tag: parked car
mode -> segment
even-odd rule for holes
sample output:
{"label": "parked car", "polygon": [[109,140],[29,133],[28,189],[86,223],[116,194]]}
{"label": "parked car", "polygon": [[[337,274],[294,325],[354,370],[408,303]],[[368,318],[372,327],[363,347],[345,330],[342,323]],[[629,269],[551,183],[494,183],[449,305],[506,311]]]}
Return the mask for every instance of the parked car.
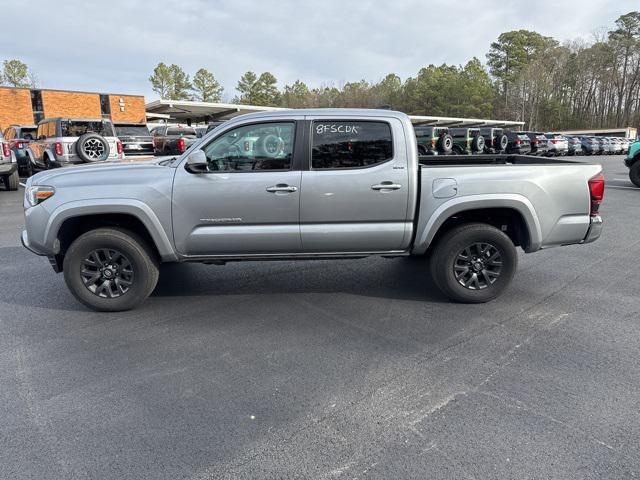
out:
{"label": "parked car", "polygon": [[110,120],[100,119],[66,118],[45,118],[37,124],[36,139],[29,143],[27,151],[33,164],[40,169],[49,169],[71,164],[101,162],[108,160],[121,160],[123,156],[122,144],[116,136],[113,125]]}
{"label": "parked car", "polygon": [[558,156],[567,155],[569,148],[569,143],[563,135],[550,133],[546,133],[545,136],[548,142],[547,156]]}
{"label": "parked car", "polygon": [[456,127],[458,128],[450,128],[449,133],[453,139],[453,143],[452,150],[454,154],[466,154],[479,153],[483,152],[486,144],[485,139],[480,133],[480,129],[474,128]]}
{"label": "parked car", "polygon": [[615,152],[615,147],[612,141],[606,137],[598,137],[598,141],[601,143],[602,149],[602,153],[608,155],[614,154]]}
{"label": "parked car", "polygon": [[610,143],[611,141],[614,147],[614,154],[622,154],[623,150],[622,141],[622,139],[618,137],[609,137]]}
{"label": "parked car", "polygon": [[13,191],[18,189],[19,181],[19,177],[17,159],[8,142],[6,142],[3,133],[0,131],[0,179],[7,190]]}
{"label": "parked car", "polygon": [[511,154],[529,154],[531,151],[531,145],[530,138],[525,134],[521,132],[509,131],[504,132],[507,137],[507,144],[506,153]]}
{"label": "parked car", "polygon": [[33,171],[33,166],[27,153],[27,148],[30,141],[34,139],[36,134],[37,126],[33,125],[10,125],[4,132],[4,137],[10,148],[13,151],[17,161],[19,174],[28,177],[32,175]]}
{"label": "parked car", "polygon": [[167,155],[180,154],[185,152],[187,148],[198,140],[196,129],[188,126],[181,126],[160,126],[152,130],[154,150],[156,155]]}
{"label": "parked car", "polygon": [[626,138],[622,138],[621,141],[622,150],[622,154],[626,155],[628,152],[630,144],[630,140]]}
{"label": "parked car", "polygon": [[598,213],[605,186],[601,165],[516,156],[418,156],[416,137],[408,115],[386,110],[319,109],[270,111],[239,116],[195,143],[187,154],[149,163],[120,163],[98,168],[77,168],[59,172],[44,172],[27,180],[25,195],[25,223],[21,243],[32,252],[49,257],[55,271],[62,271],[67,285],[78,300],[93,309],[107,311],[129,310],[143,302],[156,286],[160,262],[198,262],[220,264],[230,261],[283,260],[318,258],[357,258],[374,255],[390,257],[429,255],[431,274],[436,285],[452,300],[470,303],[486,302],[500,295],[513,280],[518,261],[517,246],[530,253],[548,247],[592,242],[601,235],[602,221]]}
{"label": "parked car", "polygon": [[582,155],[582,143],[580,138],[576,136],[572,136],[564,135],[563,137],[567,142],[567,155],[571,156],[578,155]]}
{"label": "parked car", "polygon": [[596,155],[600,154],[601,145],[600,144],[595,137],[589,136],[582,136],[578,138],[580,138],[581,142],[581,147],[583,155]]}
{"label": "parked car", "polygon": [[484,127],[486,128],[480,128],[480,133],[485,141],[484,153],[501,153],[506,151],[509,141],[507,136],[502,128]]}
{"label": "parked car", "polygon": [[447,127],[427,126],[415,126],[414,128],[417,140],[418,152],[421,155],[431,155],[444,154],[444,155],[452,153],[453,144],[453,140]]}
{"label": "parked car", "polygon": [[538,155],[542,156],[547,154],[549,146],[548,145],[548,141],[543,132],[521,132],[527,135],[530,139],[531,145],[531,155]]}
{"label": "parked car", "polygon": [[153,155],[154,151],[152,137],[146,124],[115,124],[114,126],[116,134],[122,144],[123,151],[125,155]]}
{"label": "parked car", "polygon": [[629,177],[632,183],[638,187],[640,187],[640,139],[630,144],[627,155],[624,162],[629,170]]}

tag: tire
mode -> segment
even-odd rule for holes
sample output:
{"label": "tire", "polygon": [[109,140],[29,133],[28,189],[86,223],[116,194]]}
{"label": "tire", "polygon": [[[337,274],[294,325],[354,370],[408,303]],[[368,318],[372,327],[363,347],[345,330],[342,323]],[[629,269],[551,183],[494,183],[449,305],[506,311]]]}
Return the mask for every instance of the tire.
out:
{"label": "tire", "polygon": [[33,166],[29,157],[27,160],[26,164],[20,171],[23,176],[27,178],[31,177],[33,174]]}
{"label": "tire", "polygon": [[484,148],[485,144],[485,140],[483,136],[479,135],[476,135],[473,139],[471,144],[471,148],[473,152],[482,152]]}
{"label": "tire", "polygon": [[95,133],[86,133],[78,138],[75,144],[75,151],[79,158],[85,162],[89,163],[107,160],[109,156],[110,150],[109,144],[103,136]]}
{"label": "tire", "polygon": [[[132,309],[140,305],[152,292],[157,284],[159,273],[158,263],[146,242],[135,233],[120,228],[99,228],[83,234],[76,239],[65,254],[63,268],[65,281],[72,294],[84,305],[96,311],[123,311]],[[112,270],[107,279],[105,272],[96,280],[81,274],[82,270],[100,275],[101,270]],[[105,282],[111,283],[104,289]],[[105,268],[113,264],[113,269]],[[129,286],[120,287],[126,282]],[[128,290],[122,292],[120,288]]]}
{"label": "tire", "polygon": [[640,159],[637,159],[631,166],[629,172],[629,177],[632,183],[638,187],[640,187]]}
{"label": "tire", "polygon": [[507,149],[508,142],[508,138],[506,134],[505,136],[504,134],[498,137],[498,146],[501,152]]}
{"label": "tire", "polygon": [[451,154],[453,147],[453,138],[447,132],[438,138],[437,143],[437,148],[439,153],[444,154]]}
{"label": "tire", "polygon": [[17,170],[15,170],[12,174],[4,177],[4,182],[7,190],[10,191],[14,191],[18,190],[19,184],[19,174]]}
{"label": "tire", "polygon": [[[482,303],[490,301],[500,295],[508,286],[511,282],[517,267],[518,256],[514,245],[510,238],[500,230],[490,225],[479,223],[469,223],[454,228],[448,232],[439,240],[431,254],[430,267],[433,280],[441,291],[451,300],[463,303]],[[466,263],[462,264],[461,256],[466,252],[473,254],[468,262],[473,262],[474,252],[480,260],[481,249],[488,245],[492,248],[487,248],[488,255],[501,259],[501,265],[497,264],[497,259],[489,263],[485,257],[483,270],[479,270],[480,275],[473,269],[482,267],[482,262],[477,262],[471,269]],[[469,282],[469,286],[461,285],[461,281],[465,283]],[[455,277],[457,270],[459,277]],[[475,274],[476,281],[472,280]],[[467,267],[467,271],[461,270]]]}

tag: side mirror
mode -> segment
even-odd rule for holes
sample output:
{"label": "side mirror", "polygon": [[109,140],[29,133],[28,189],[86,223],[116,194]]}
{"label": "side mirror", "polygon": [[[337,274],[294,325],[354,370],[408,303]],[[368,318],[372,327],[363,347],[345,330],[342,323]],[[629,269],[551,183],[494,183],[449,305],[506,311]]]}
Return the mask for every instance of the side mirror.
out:
{"label": "side mirror", "polygon": [[202,173],[208,171],[208,165],[207,158],[203,150],[196,150],[189,154],[187,158],[186,165],[187,170],[193,173]]}

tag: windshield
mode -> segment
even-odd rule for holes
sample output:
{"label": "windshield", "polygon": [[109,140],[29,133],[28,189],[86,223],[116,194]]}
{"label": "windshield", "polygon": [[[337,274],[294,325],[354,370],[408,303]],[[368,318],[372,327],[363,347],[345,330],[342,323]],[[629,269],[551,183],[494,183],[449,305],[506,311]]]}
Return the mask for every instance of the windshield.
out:
{"label": "windshield", "polygon": [[150,136],[148,128],[144,125],[115,125],[115,129],[117,136]]}
{"label": "windshield", "polygon": [[103,136],[114,136],[114,131],[112,123],[108,121],[85,121],[63,120],[61,123],[61,137],[78,137],[87,133],[96,133]]}
{"label": "windshield", "polygon": [[166,134],[169,136],[175,135],[176,136],[196,136],[196,132],[194,128],[168,128]]}

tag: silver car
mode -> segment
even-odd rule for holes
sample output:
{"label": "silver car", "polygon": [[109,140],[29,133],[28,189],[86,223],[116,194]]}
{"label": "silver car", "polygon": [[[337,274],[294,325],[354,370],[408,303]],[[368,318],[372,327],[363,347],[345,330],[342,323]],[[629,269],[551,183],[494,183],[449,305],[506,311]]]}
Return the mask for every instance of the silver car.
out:
{"label": "silver car", "polygon": [[98,119],[50,118],[39,121],[35,140],[31,141],[27,152],[34,167],[40,169],[47,169],[63,166],[68,164],[91,163],[109,160],[120,160],[124,158],[122,144],[116,135],[113,125],[110,120]]}
{"label": "silver car", "polygon": [[550,133],[546,133],[545,135],[548,140],[548,145],[547,156],[554,156],[567,155],[569,148],[569,144],[567,139],[563,135]]}

